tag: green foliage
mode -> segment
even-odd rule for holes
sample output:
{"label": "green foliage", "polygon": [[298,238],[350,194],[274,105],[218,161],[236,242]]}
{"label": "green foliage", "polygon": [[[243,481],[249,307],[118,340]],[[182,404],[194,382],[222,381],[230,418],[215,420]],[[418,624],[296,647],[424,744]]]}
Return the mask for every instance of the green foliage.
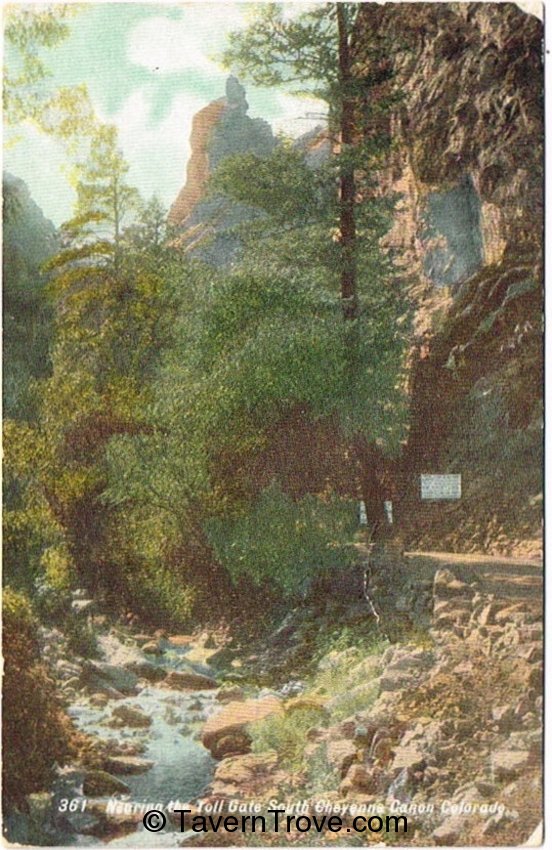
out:
{"label": "green foliage", "polygon": [[[53,90],[49,80],[51,76],[44,55],[66,39],[70,33],[69,19],[79,10],[79,4],[44,4],[42,8],[25,5],[12,4],[6,8],[4,33],[5,61],[3,80],[3,100],[5,124],[8,131],[6,144],[14,144],[19,140],[17,129],[23,122],[30,122],[44,132],[55,136],[65,143],[69,152],[73,152],[84,143],[96,122],[94,111],[85,85],[63,86]],[[10,126],[16,128],[14,133],[9,133]]]}
{"label": "green foliage", "polygon": [[208,536],[218,558],[235,581],[246,575],[259,585],[268,582],[275,585],[286,595],[294,595],[305,590],[312,579],[326,571],[343,569],[350,563],[352,555],[347,547],[356,526],[355,508],[351,502],[345,502],[332,496],[325,501],[312,495],[295,502],[281,490],[276,483],[262,492],[256,503],[236,518],[210,520],[207,525]]}
{"label": "green foliage", "polygon": [[[330,156],[314,163],[308,152],[285,142],[257,145],[254,153],[225,158],[222,141],[216,151],[219,169],[211,185],[218,201],[246,207],[253,215],[237,225],[242,251],[233,266],[219,271],[181,256],[167,244],[171,236],[157,200],[145,206],[128,182],[128,167],[119,151],[115,129],[94,120],[84,91],[71,102],[71,94],[58,92],[59,120],[51,129],[79,142],[72,177],[78,198],[73,217],[62,228],[63,249],[48,261],[48,292],[56,315],[51,352],[52,373],[40,379],[38,421],[29,428],[7,426],[13,443],[6,469],[19,500],[7,520],[15,559],[39,585],[45,611],[57,589],[61,597],[76,583],[150,619],[185,625],[217,587],[222,599],[233,592],[231,585],[273,586],[285,598],[304,593],[313,577],[350,564],[349,542],[357,525],[354,506],[326,492],[291,500],[278,481],[259,494],[254,483],[236,474],[270,445],[271,428],[299,409],[307,423],[332,422],[340,445],[361,437],[392,453],[399,447],[406,423],[405,354],[409,330],[408,306],[379,241],[389,228],[392,203],[378,199],[372,182],[388,143],[381,134],[366,134],[362,145],[329,146]],[[344,20],[350,42],[356,11],[355,4],[325,4],[289,22],[278,5],[268,5],[250,30],[234,38],[229,54],[266,83],[296,82],[330,104],[330,137],[339,125],[341,107],[349,100],[361,111],[367,88],[344,82],[338,67],[338,18]],[[354,321],[343,322],[342,279],[345,260],[341,233],[342,200],[337,188],[345,173],[355,174],[355,248],[357,312]],[[32,44],[50,36],[32,30],[23,46]],[[64,34],[50,20],[52,44]],[[41,108],[35,117],[45,126],[48,112]],[[63,123],[73,114],[77,133]],[[263,60],[272,40],[274,52],[269,62]]]}
{"label": "green foliage", "polygon": [[3,654],[4,658],[2,743],[3,749],[3,799],[7,809],[22,803],[27,794],[46,789],[54,777],[54,764],[65,764],[71,753],[70,739],[71,727],[69,721],[63,714],[56,699],[54,686],[40,663],[37,636],[37,628],[28,599],[6,587],[3,596]]}
{"label": "green foliage", "polygon": [[318,710],[304,707],[288,711],[281,715],[275,715],[249,725],[249,732],[252,741],[251,748],[254,753],[260,753],[273,750],[277,753],[279,763],[284,769],[297,770],[302,767],[307,730],[320,726],[324,721],[324,715]]}
{"label": "green foliage", "polygon": [[[247,29],[230,35],[230,46],[224,56],[227,66],[236,68],[244,75],[259,85],[274,86],[285,84],[305,90],[325,100],[329,100],[338,79],[337,32],[335,4],[327,3],[321,4],[314,10],[292,19],[286,19],[283,7],[275,3],[267,3],[258,9],[255,19]],[[352,20],[356,4],[345,3],[347,17]]]}
{"label": "green foliage", "polygon": [[77,615],[73,614],[64,620],[63,627],[65,636],[67,640],[67,647],[70,652],[87,659],[97,657],[100,655],[98,648],[96,634],[93,627],[83,618]]}

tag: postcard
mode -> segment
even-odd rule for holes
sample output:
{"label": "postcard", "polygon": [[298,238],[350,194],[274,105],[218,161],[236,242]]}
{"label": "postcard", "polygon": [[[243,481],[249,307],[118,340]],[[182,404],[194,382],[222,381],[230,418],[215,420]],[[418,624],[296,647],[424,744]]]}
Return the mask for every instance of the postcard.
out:
{"label": "postcard", "polygon": [[6,846],[50,847],[376,846],[539,846],[543,835],[543,9],[539,3],[151,2],[16,3],[4,5],[3,348],[4,501],[3,608],[3,830]]}

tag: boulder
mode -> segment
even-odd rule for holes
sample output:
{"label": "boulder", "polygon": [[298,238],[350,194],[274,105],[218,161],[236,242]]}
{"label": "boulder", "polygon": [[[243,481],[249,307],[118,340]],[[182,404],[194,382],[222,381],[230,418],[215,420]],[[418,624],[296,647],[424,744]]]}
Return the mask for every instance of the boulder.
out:
{"label": "boulder", "polygon": [[152,641],[153,639],[151,635],[143,634],[138,634],[132,635],[134,640],[140,647]]}
{"label": "boulder", "polygon": [[392,769],[394,773],[398,773],[404,769],[411,771],[423,768],[425,764],[425,757],[419,743],[413,741],[403,746],[398,747],[395,752],[395,756],[392,763]]}
{"label": "boulder", "polygon": [[495,779],[499,780],[510,779],[518,775],[528,768],[532,762],[530,750],[519,750],[503,749],[491,753],[491,765]]}
{"label": "boulder", "polygon": [[325,707],[327,700],[319,696],[305,696],[301,695],[292,697],[286,700],[284,708],[286,713],[290,713],[294,711],[303,710],[316,712],[323,716],[327,713]]}
{"label": "boulder", "polygon": [[234,701],[239,701],[245,698],[245,693],[243,688],[238,685],[224,685],[219,691],[216,696],[217,701],[224,703]]}
{"label": "boulder", "polygon": [[370,794],[375,793],[377,789],[375,780],[371,774],[364,765],[358,764],[352,764],[340,786],[340,791],[346,794],[350,792],[361,792]]}
{"label": "boulder", "polygon": [[98,708],[102,708],[106,706],[109,700],[108,696],[103,693],[93,693],[89,699],[91,705]]}
{"label": "boulder", "polygon": [[201,738],[203,745],[212,753],[215,758],[220,758],[219,743],[222,739],[241,734],[247,738],[249,748],[249,741],[247,733],[247,728],[251,723],[281,714],[283,710],[281,699],[275,696],[268,696],[262,699],[256,700],[235,701],[227,703],[220,711],[210,717],[203,728]]}
{"label": "boulder", "polygon": [[151,641],[146,643],[142,647],[142,651],[147,654],[154,655],[158,656],[164,654],[162,649],[157,641]]}
{"label": "boulder", "polygon": [[448,569],[438,569],[435,574],[433,588],[434,599],[438,599],[463,596],[471,596],[470,588],[467,584],[461,581]]}
{"label": "boulder", "polygon": [[227,757],[245,754],[250,751],[250,736],[245,732],[237,732],[225,736],[219,739],[216,746],[217,758],[222,759]]}
{"label": "boulder", "polygon": [[91,614],[94,609],[95,605],[94,600],[90,599],[74,599],[71,604],[71,608],[73,612],[77,615],[85,615]]}
{"label": "boulder", "polygon": [[142,661],[138,660],[136,661],[132,661],[125,665],[125,668],[133,673],[140,678],[145,679],[150,682],[159,682],[166,678],[167,672],[164,668],[157,665],[150,661],[144,660]]}
{"label": "boulder", "polygon": [[176,647],[188,646],[193,640],[192,635],[172,635],[168,637],[168,641],[171,646]]}
{"label": "boulder", "polygon": [[105,771],[99,770],[91,770],[86,773],[83,784],[83,794],[87,796],[109,796],[117,794],[126,794],[130,792],[129,786],[120,779]]}
{"label": "boulder", "polygon": [[87,661],[83,667],[81,678],[81,682],[86,685],[93,687],[95,691],[100,691],[102,686],[106,685],[124,694],[134,694],[136,691],[136,686],[138,682],[138,677],[128,669],[103,662],[93,661]]}
{"label": "boulder", "polygon": [[278,757],[274,751],[260,754],[246,754],[224,759],[216,768],[213,781],[213,794],[218,797],[241,797],[250,798],[261,794],[266,795],[267,791],[274,786],[277,777]]}
{"label": "boulder", "polygon": [[146,728],[151,726],[152,721],[150,717],[138,709],[127,704],[116,705],[112,712],[112,716],[123,722],[127,726],[134,728]]}
{"label": "boulder", "polygon": [[126,698],[124,694],[107,684],[103,685],[100,683],[91,686],[89,689],[93,691],[92,696],[98,697],[101,696],[106,697],[108,701],[111,699],[118,700]]}
{"label": "boulder", "polygon": [[437,846],[449,846],[462,843],[460,840],[464,827],[470,822],[467,818],[457,815],[446,818],[446,819],[437,829],[433,831],[432,836]]}
{"label": "boulder", "polygon": [[146,772],[153,767],[153,762],[136,756],[128,756],[114,755],[107,757],[105,764],[107,771],[117,774],[128,775],[138,775]]}
{"label": "boulder", "polygon": [[380,692],[392,692],[401,691],[412,687],[415,683],[415,676],[410,672],[398,669],[387,668],[379,679]]}
{"label": "boulder", "polygon": [[204,690],[217,688],[217,682],[212,678],[197,672],[190,668],[185,670],[176,670],[170,671],[164,681],[164,684],[167,688],[179,690]]}

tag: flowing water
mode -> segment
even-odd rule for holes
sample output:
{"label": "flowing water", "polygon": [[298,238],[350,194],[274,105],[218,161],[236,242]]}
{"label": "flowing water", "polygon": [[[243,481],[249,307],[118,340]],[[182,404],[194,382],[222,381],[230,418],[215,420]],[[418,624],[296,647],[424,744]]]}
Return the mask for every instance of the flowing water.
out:
{"label": "flowing water", "polygon": [[[127,795],[116,795],[123,802],[152,804],[148,808],[178,801],[183,805],[200,794],[212,778],[214,760],[198,739],[198,733],[205,720],[218,707],[212,691],[178,691],[149,683],[137,693],[124,699],[111,700],[103,707],[93,706],[87,696],[80,694],[67,711],[78,728],[97,739],[133,746],[138,745],[138,757],[152,762],[151,769],[137,775],[120,776],[130,789]],[[67,818],[69,832],[60,843],[76,843],[82,845],[97,845],[107,842],[114,846],[147,846],[152,847],[175,846],[182,840],[182,835],[171,830],[170,822],[160,833],[147,832],[141,823],[137,823],[137,831],[120,838],[100,840],[80,832],[86,832],[86,813]],[[120,668],[130,661],[145,660],[144,654],[134,646],[127,645],[111,634],[98,638],[103,660]],[[112,709],[127,706],[141,712],[151,718],[151,725],[146,728],[133,728],[127,725],[113,728]],[[185,664],[186,648],[171,648],[159,658],[146,658],[167,670],[177,670]],[[205,667],[195,665],[202,672],[211,672]],[[57,786],[56,799],[61,794]],[[113,813],[112,818],[115,823],[117,815]]]}

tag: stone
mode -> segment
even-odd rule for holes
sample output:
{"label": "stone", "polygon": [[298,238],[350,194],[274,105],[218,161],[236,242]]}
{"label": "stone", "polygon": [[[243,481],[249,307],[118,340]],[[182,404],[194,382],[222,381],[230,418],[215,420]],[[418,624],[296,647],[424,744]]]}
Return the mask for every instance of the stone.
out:
{"label": "stone", "polygon": [[111,756],[107,757],[105,766],[108,772],[125,775],[136,775],[145,773],[153,767],[153,762],[136,756]]}
{"label": "stone", "polygon": [[96,796],[108,796],[118,794],[126,794],[130,792],[130,788],[125,782],[105,771],[99,770],[91,770],[86,773],[83,784],[83,791],[84,795],[95,797]]}
{"label": "stone", "polygon": [[170,635],[167,639],[169,644],[174,647],[181,647],[190,645],[194,638],[190,635],[179,634],[181,635]]}
{"label": "stone", "polygon": [[268,696],[262,699],[229,702],[218,712],[210,716],[201,733],[201,739],[204,746],[209,750],[215,758],[219,758],[218,741],[233,735],[247,733],[247,727],[254,722],[282,714],[283,712],[282,700],[275,696]]}
{"label": "stone", "polygon": [[364,765],[358,764],[352,764],[340,786],[340,791],[346,794],[352,791],[357,791],[365,793],[375,793],[377,789],[375,780],[371,774]]}
{"label": "stone", "polygon": [[136,691],[136,686],[138,682],[138,677],[128,669],[103,662],[93,661],[85,662],[81,676],[81,683],[94,687],[95,690],[100,691],[99,685],[107,685],[124,694],[134,694]]}
{"label": "stone", "polygon": [[179,690],[204,690],[217,688],[217,683],[214,679],[190,669],[188,670],[174,670],[169,672],[164,681],[164,684],[167,688]]}
{"label": "stone", "polygon": [[520,656],[526,661],[531,664],[543,661],[543,646],[541,642],[536,642],[524,646],[523,650],[521,651]]}
{"label": "stone", "polygon": [[91,614],[93,612],[95,605],[95,601],[91,599],[74,599],[71,604],[71,608],[73,612],[77,615]]}
{"label": "stone", "polygon": [[286,700],[284,707],[287,714],[297,710],[306,710],[319,713],[321,715],[326,714],[326,700],[322,697],[314,695],[315,696],[305,696],[301,695],[292,697]]}
{"label": "stone", "polygon": [[496,601],[492,601],[485,605],[478,617],[478,623],[482,626],[488,626],[496,623],[495,618],[502,607],[500,603]]}
{"label": "stone", "polygon": [[283,774],[278,774],[278,756],[273,750],[260,754],[247,754],[226,758],[220,762],[215,771],[212,786],[213,796],[220,797],[250,798],[261,795],[265,796],[268,790],[275,786],[279,775],[283,778]]}
{"label": "stone", "polygon": [[143,634],[133,634],[133,638],[136,643],[141,646],[148,643],[152,641],[153,639],[151,635]]}
{"label": "stone", "polygon": [[239,701],[244,699],[245,692],[243,688],[238,685],[224,685],[218,692],[216,696],[217,701],[222,702]]}
{"label": "stone", "polygon": [[134,728],[146,728],[151,726],[152,721],[150,717],[138,709],[127,704],[122,704],[116,706],[112,711],[112,716],[122,721],[127,726]]}
{"label": "stone", "polygon": [[153,683],[161,681],[165,679],[167,675],[166,669],[157,665],[150,661],[144,660],[137,660],[126,663],[125,668],[137,676]]}
{"label": "stone", "polygon": [[460,838],[464,827],[469,821],[461,816],[455,815],[447,818],[432,834],[432,837],[438,846],[448,846],[461,843]]}
{"label": "stone", "polygon": [[500,730],[503,731],[513,731],[513,730],[517,724],[515,723],[514,710],[511,705],[495,706],[492,711],[492,718],[497,723]]}
{"label": "stone", "polygon": [[89,699],[90,704],[95,707],[102,708],[106,706],[109,700],[108,696],[103,693],[93,693]]}
{"label": "stone", "polygon": [[412,687],[415,683],[415,678],[413,674],[403,670],[396,670],[387,668],[379,679],[380,692],[387,692],[385,691],[393,692],[400,691]]}
{"label": "stone", "polygon": [[392,769],[394,773],[398,773],[404,769],[411,771],[423,768],[425,764],[425,758],[424,753],[417,742],[410,742],[403,746],[399,746],[396,750],[392,765]]}
{"label": "stone", "polygon": [[142,651],[147,654],[154,655],[158,656],[164,654],[162,649],[157,641],[151,641],[146,643],[142,646]]}
{"label": "stone", "polygon": [[515,777],[528,768],[532,761],[530,750],[519,750],[503,749],[491,753],[491,765],[495,779],[500,780],[510,779]]}
{"label": "stone", "polygon": [[433,660],[433,653],[422,649],[410,649],[406,647],[402,649],[396,649],[386,669],[395,670],[402,670],[406,671],[419,670],[429,667]]}
{"label": "stone", "polygon": [[99,683],[93,686],[93,691],[92,696],[105,696],[109,700],[113,699],[116,700],[125,699],[125,694],[108,685],[102,685]]}
{"label": "stone", "polygon": [[433,593],[435,598],[444,598],[471,595],[469,586],[463,582],[457,579],[455,575],[448,569],[438,569],[435,574],[433,588]]}
{"label": "stone", "polygon": [[225,736],[219,739],[216,746],[217,758],[222,759],[227,757],[249,753],[251,746],[251,741],[249,736],[244,732],[237,732]]}
{"label": "stone", "polygon": [[351,739],[344,739],[340,740],[331,740],[327,743],[326,750],[326,755],[328,763],[344,777],[357,757],[357,745]]}

